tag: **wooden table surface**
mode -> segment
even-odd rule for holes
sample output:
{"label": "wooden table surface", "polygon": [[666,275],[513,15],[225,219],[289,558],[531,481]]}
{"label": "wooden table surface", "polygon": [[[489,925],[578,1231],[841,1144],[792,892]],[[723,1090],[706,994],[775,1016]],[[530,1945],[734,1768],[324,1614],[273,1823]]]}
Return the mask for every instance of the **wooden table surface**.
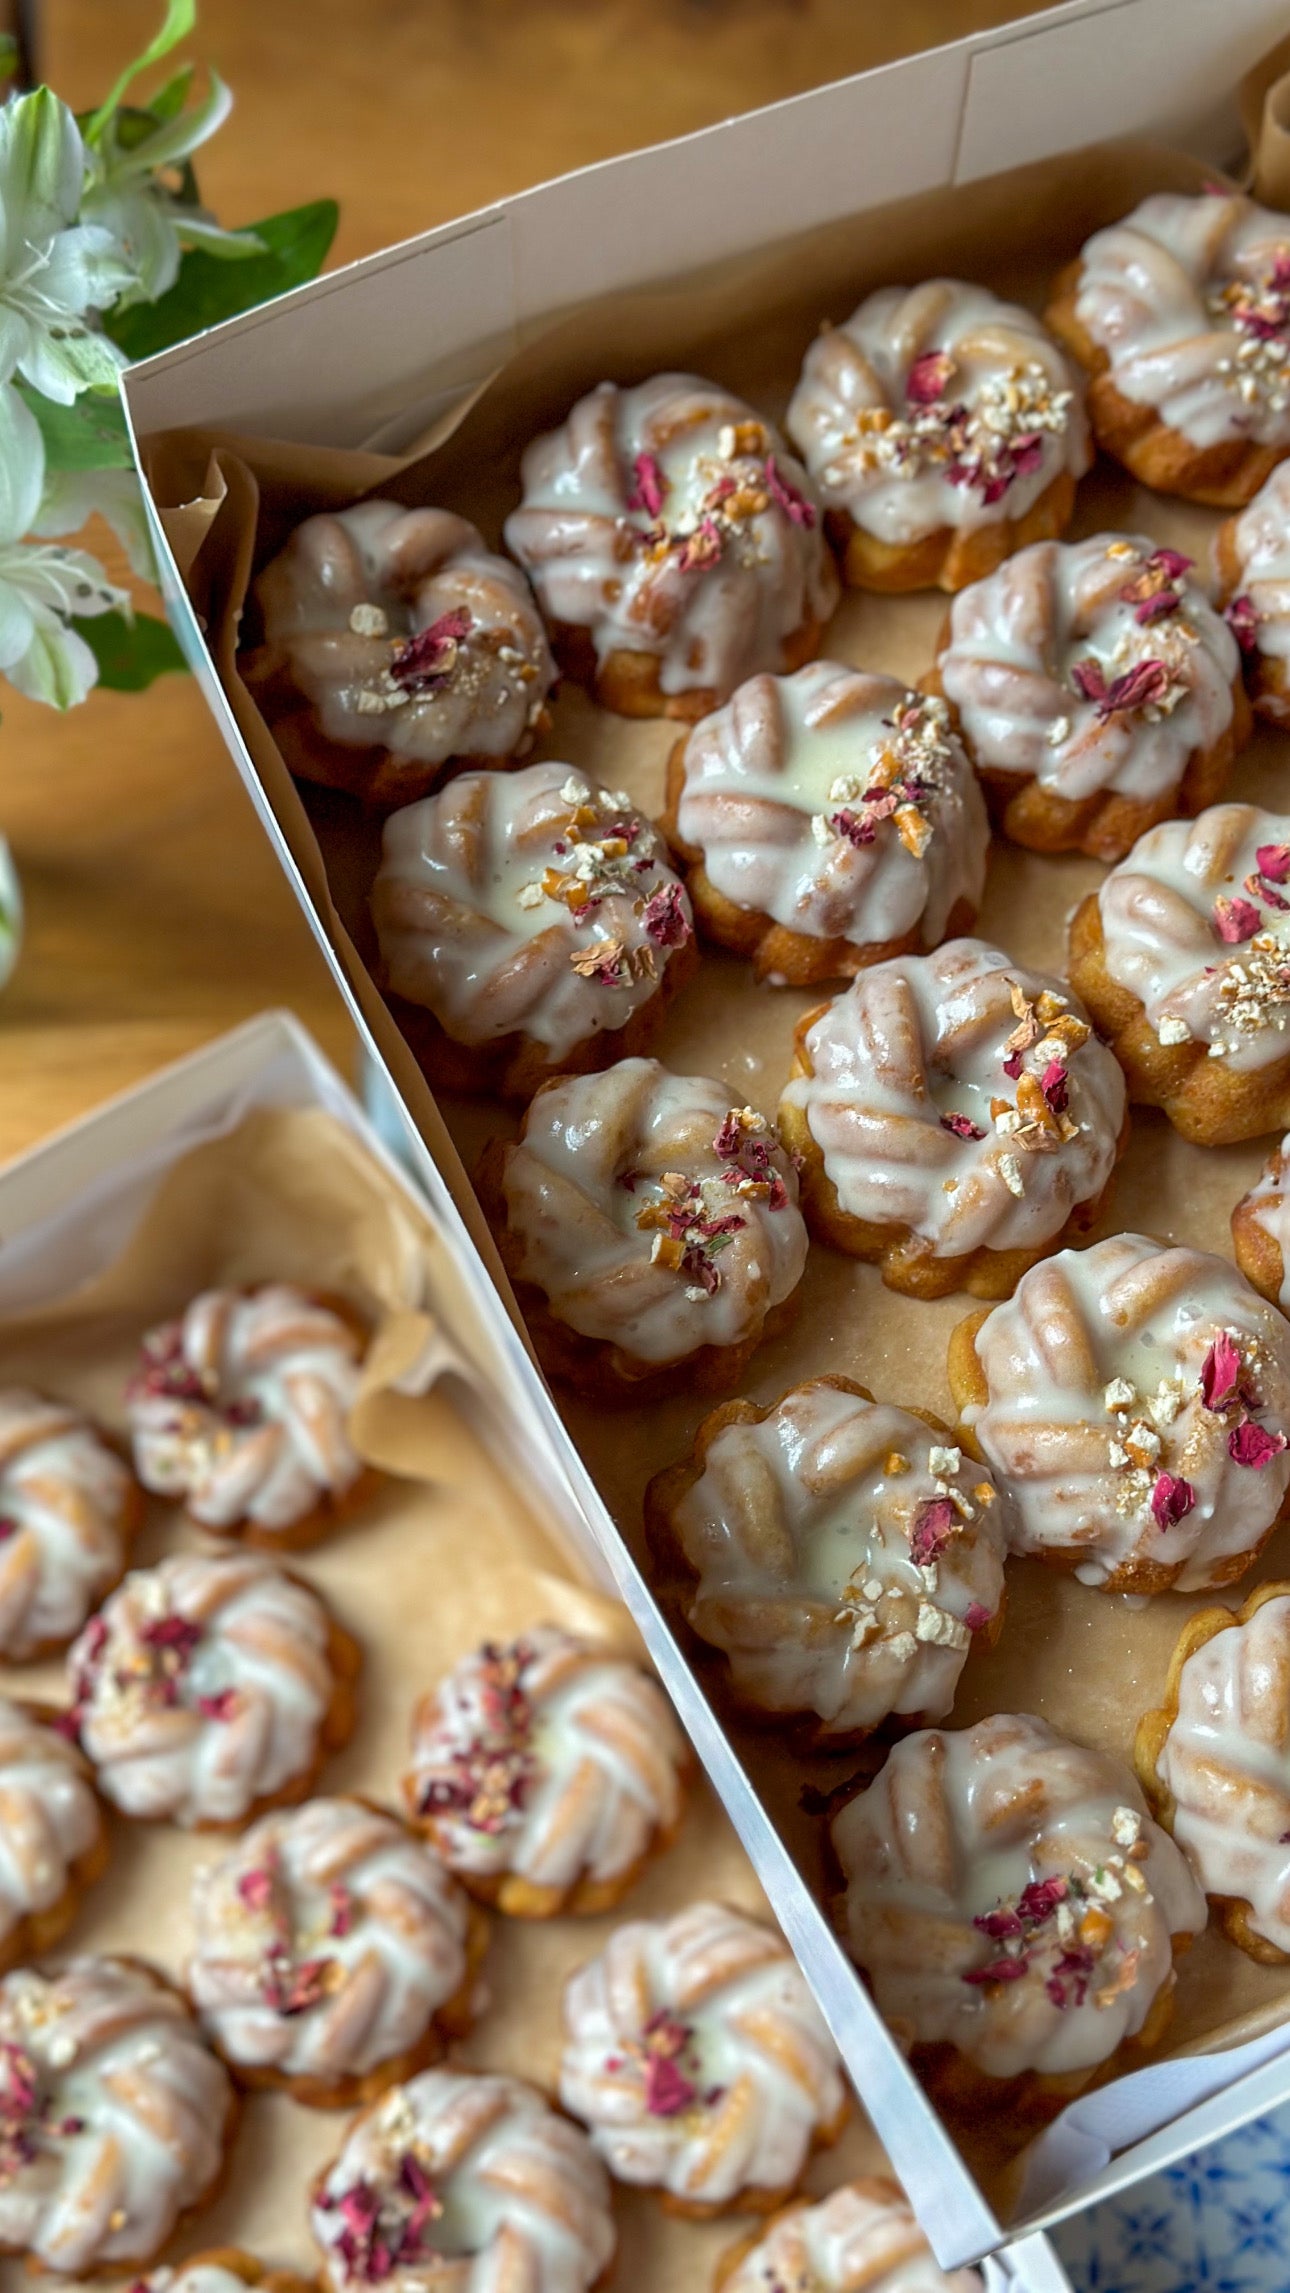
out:
{"label": "wooden table surface", "polygon": [[[1028,11],[1018,0],[904,0],[899,12],[862,0],[236,0],[205,0],[195,52],[219,68],[238,96],[233,118],[200,162],[204,194],[224,222],[237,223],[328,193],[342,201],[336,260],[353,258],[542,178]],[[346,1069],[354,1048],[346,1016],[191,678],[176,674],[141,695],[98,694],[64,718],[7,695],[0,727],[0,831],[11,841],[27,895],[28,929],[22,963],[0,1002],[0,1161],[267,1004],[290,1004]],[[45,0],[39,70],[76,109],[92,104],[156,25],[161,0]]]}

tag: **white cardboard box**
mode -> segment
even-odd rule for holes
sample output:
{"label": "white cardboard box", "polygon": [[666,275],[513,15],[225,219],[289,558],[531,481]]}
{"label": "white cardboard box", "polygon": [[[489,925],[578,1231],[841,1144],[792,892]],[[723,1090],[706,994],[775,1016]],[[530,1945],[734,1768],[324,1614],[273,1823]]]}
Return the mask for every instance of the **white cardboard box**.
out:
{"label": "white cardboard box", "polygon": [[[1045,15],[883,68],[520,194],[331,275],[129,371],[122,388],[136,444],[161,431],[187,425],[329,445],[398,451],[490,371],[542,320],[598,293],[658,279],[920,191],[950,186],[1121,134],[1171,139],[1218,163],[1239,152],[1236,83],[1286,29],[1285,0],[1072,0]],[[507,1398],[539,1454],[559,1462],[571,1524],[579,1521],[636,1618],[841,2043],[875,2124],[944,2263],[954,2266],[996,2248],[1004,2232],[883,2025],[702,1698],[490,1286],[480,1280],[479,1317],[491,1330]],[[1211,2092],[1199,2099],[1194,2069],[1145,2091],[1132,2079],[1109,2089],[1111,2127],[1083,2140],[1066,2174],[1039,2185],[1021,2226],[1036,2230],[1211,2140],[1290,2095],[1290,2058],[1250,2059],[1209,2056]],[[378,1073],[381,1059],[255,773],[154,512],[166,599],[179,636],[284,867],[312,922]],[[385,1077],[409,1156],[441,1216],[452,1209],[428,1151]]]}
{"label": "white cardboard box", "polygon": [[[431,1164],[424,1188],[409,1178],[404,1157],[394,1159],[353,1095],[299,1023],[287,1012],[268,1012],[143,1083],[0,1170],[0,1317],[25,1312],[62,1294],[72,1267],[77,1287],[116,1258],[169,1167],[204,1141],[226,1134],[255,1109],[318,1106],[347,1127],[394,1181],[437,1226],[453,1268],[469,1267],[472,1254]],[[488,1430],[531,1503],[537,1488],[567,1529],[570,1510],[562,1487],[540,1486],[551,1459],[544,1443],[536,1452],[510,1397],[506,1360],[495,1353],[492,1315],[477,1325],[469,1310],[480,1285],[462,1291],[436,1289],[431,1271],[421,1305],[442,1324],[448,1347],[477,1368]],[[1031,2236],[997,2256],[987,2268],[987,2293],[1070,2293],[1068,2282],[1045,2237]],[[651,1640],[657,1623],[647,1596],[630,1605]],[[606,1575],[594,1545],[586,1553],[597,1577]],[[667,1644],[654,1650],[664,1665],[670,1660]]]}

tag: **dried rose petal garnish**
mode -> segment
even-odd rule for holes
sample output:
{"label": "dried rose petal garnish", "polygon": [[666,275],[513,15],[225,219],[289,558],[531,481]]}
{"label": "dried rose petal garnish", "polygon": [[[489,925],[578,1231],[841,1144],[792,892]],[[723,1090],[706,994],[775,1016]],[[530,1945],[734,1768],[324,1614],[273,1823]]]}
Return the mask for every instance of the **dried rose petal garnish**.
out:
{"label": "dried rose petal garnish", "polygon": [[627,498],[627,508],[643,510],[653,519],[658,519],[671,486],[656,457],[649,453],[640,453],[633,459],[634,486]]}
{"label": "dried rose petal garnish", "polygon": [[779,469],[774,454],[768,454],[765,464],[765,480],[767,489],[777,507],[796,525],[809,529],[815,525],[816,513],[814,507]]}
{"label": "dried rose petal garnish", "polygon": [[1158,659],[1147,659],[1136,663],[1108,685],[1101,665],[1093,656],[1072,665],[1071,680],[1081,697],[1095,703],[1098,720],[1104,721],[1117,714],[1158,704],[1168,693],[1171,679],[1166,665]]}
{"label": "dried rose petal garnish", "polygon": [[1069,1094],[1069,1080],[1067,1068],[1056,1059],[1048,1063],[1039,1079],[1039,1087],[1048,1106],[1053,1113],[1060,1114],[1066,1110]]}
{"label": "dried rose petal garnish", "polygon": [[923,1501],[916,1509],[911,1523],[910,1542],[911,1558],[916,1566],[928,1566],[934,1561],[950,1540],[957,1526],[958,1518],[955,1506],[949,1497],[937,1497]]}
{"label": "dried rose petal garnish", "polygon": [[1214,927],[1219,938],[1227,944],[1242,944],[1259,932],[1263,920],[1259,909],[1246,899],[1217,896],[1214,902],[1213,913]]}
{"label": "dried rose petal garnish", "polygon": [[1048,1879],[1029,1882],[1020,1895],[1017,1906],[1020,1917],[1026,1921],[1045,1921],[1062,1901],[1066,1900],[1070,1892],[1069,1882],[1065,1877],[1056,1876]]}
{"label": "dried rose petal garnish", "polygon": [[947,351],[934,349],[920,353],[911,364],[906,381],[906,398],[912,404],[922,406],[931,405],[942,398],[955,370],[954,360]]}
{"label": "dried rose petal garnish", "polygon": [[1261,617],[1249,595],[1240,595],[1231,599],[1224,610],[1224,618],[1242,652],[1249,653],[1259,650],[1258,631]]}
{"label": "dried rose petal garnish", "polygon": [[1267,844],[1256,848],[1257,872],[1271,883],[1280,884],[1290,879],[1290,844]]}
{"label": "dried rose petal garnish", "polygon": [[1228,1441],[1229,1454],[1238,1465],[1258,1470],[1263,1468],[1286,1449],[1287,1441],[1283,1433],[1273,1433],[1248,1418],[1230,1430]]}
{"label": "dried rose petal garnish", "polygon": [[473,625],[471,614],[465,608],[455,608],[439,617],[396,648],[389,664],[389,675],[395,684],[408,689],[431,688],[446,681],[456,666],[459,649],[469,635]]}
{"label": "dried rose petal garnish", "polygon": [[1027,1961],[1024,1956],[1010,1957],[1005,1956],[982,1967],[966,1970],[961,1978],[966,1985],[979,1986],[995,1982],[1007,1983],[1019,1980],[1027,1973]]}
{"label": "dried rose petal garnish", "polygon": [[1222,1332],[1209,1346],[1202,1364],[1200,1383],[1204,1406],[1211,1411],[1222,1411],[1237,1399],[1243,1364],[1241,1352],[1228,1332]]}
{"label": "dried rose petal garnish", "polygon": [[968,1630],[973,1633],[979,1632],[994,1621],[994,1612],[990,1610],[981,1602],[973,1600],[969,1605],[964,1618],[964,1622]]}
{"label": "dried rose petal garnish", "polygon": [[959,1139],[970,1141],[979,1141],[986,1135],[984,1129],[963,1113],[951,1112],[942,1114],[939,1119],[941,1127]]}
{"label": "dried rose petal garnish", "polygon": [[649,939],[661,947],[674,948],[685,945],[692,936],[692,928],[686,912],[685,897],[680,883],[671,882],[661,885],[644,903],[640,912],[641,924]]}
{"label": "dried rose petal garnish", "polygon": [[720,561],[724,547],[724,538],[721,528],[713,517],[707,516],[700,519],[693,532],[683,538],[676,560],[677,568],[683,573],[706,570]]}
{"label": "dried rose petal garnish", "polygon": [[1164,1532],[1178,1523],[1194,1508],[1196,1491],[1186,1479],[1162,1471],[1158,1476],[1151,1492],[1150,1509],[1159,1529]]}

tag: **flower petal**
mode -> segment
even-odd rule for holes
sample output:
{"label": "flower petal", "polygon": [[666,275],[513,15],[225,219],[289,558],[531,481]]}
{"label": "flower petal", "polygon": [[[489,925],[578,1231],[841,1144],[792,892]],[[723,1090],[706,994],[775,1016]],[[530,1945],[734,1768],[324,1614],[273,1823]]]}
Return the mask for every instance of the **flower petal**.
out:
{"label": "flower petal", "polygon": [[45,450],[38,422],[17,391],[7,385],[0,389],[0,545],[16,542],[30,530],[39,508],[45,474]]}
{"label": "flower petal", "polygon": [[52,615],[42,616],[34,623],[31,644],[18,660],[8,666],[7,673],[11,684],[29,697],[64,710],[82,702],[97,680],[98,666],[94,654],[78,634]]}

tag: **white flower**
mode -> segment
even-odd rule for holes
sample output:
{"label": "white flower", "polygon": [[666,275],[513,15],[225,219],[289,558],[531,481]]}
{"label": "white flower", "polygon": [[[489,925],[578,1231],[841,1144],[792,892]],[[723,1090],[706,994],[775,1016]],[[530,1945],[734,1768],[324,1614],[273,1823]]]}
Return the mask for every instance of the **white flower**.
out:
{"label": "white flower", "polygon": [[90,315],[111,305],[133,281],[113,234],[100,226],[77,224],[85,173],[85,149],[73,114],[48,88],[41,88],[0,107],[0,383],[18,372],[44,397],[69,405],[86,386],[112,384],[125,358],[105,336],[91,328]]}
{"label": "white flower", "polygon": [[4,985],[14,969],[21,940],[22,918],[22,904],[20,886],[7,843],[0,837],[0,988]]}
{"label": "white flower", "polygon": [[47,470],[39,509],[30,530],[43,538],[79,533],[95,512],[104,518],[125,550],[132,571],[142,580],[155,583],[158,573],[139,482],[133,468]]}
{"label": "white flower", "polygon": [[71,619],[131,609],[128,594],[111,583],[95,559],[83,551],[24,541],[39,515],[45,476],[43,443],[37,421],[14,389],[0,390],[0,671],[27,696],[65,709],[83,700],[97,678],[97,664],[91,649],[68,624]]}
{"label": "white flower", "polygon": [[[213,71],[207,95],[194,107],[163,120],[138,141],[124,147],[114,119],[106,122],[101,140],[92,134],[86,157],[88,172],[80,211],[84,223],[105,227],[117,244],[132,276],[121,296],[122,305],[154,301],[176,283],[183,249],[198,248],[216,256],[239,260],[263,251],[263,242],[252,233],[223,231],[202,207],[182,203],[158,171],[182,166],[222,125],[232,105],[231,91]],[[176,83],[186,94],[189,74]]]}

